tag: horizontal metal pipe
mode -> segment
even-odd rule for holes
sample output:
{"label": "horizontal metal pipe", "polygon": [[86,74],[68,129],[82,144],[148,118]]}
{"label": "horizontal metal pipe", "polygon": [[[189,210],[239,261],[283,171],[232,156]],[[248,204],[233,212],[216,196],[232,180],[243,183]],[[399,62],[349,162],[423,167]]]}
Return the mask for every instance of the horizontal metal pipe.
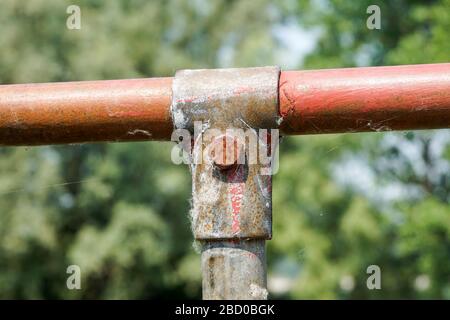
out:
{"label": "horizontal metal pipe", "polygon": [[[283,120],[280,127],[284,135],[323,133],[450,128],[450,63],[440,64],[338,69],[281,72],[279,84],[279,110]],[[57,83],[6,85],[0,86],[0,145],[33,145],[111,141],[170,140],[173,127],[170,111],[172,96],[172,78],[141,79],[75,82]]]}
{"label": "horizontal metal pipe", "polygon": [[411,65],[388,67],[376,67],[282,72],[279,85],[280,113],[284,119],[281,128],[283,133],[292,135],[303,134],[396,130],[404,130],[446,128],[450,128],[450,63],[443,64]]}
{"label": "horizontal metal pipe", "polygon": [[74,143],[105,141],[167,140],[170,136],[172,131],[172,123],[170,114],[172,78],[155,78],[151,79],[140,79],[74,82],[34,84],[4,85],[0,86],[0,145],[32,145]]}

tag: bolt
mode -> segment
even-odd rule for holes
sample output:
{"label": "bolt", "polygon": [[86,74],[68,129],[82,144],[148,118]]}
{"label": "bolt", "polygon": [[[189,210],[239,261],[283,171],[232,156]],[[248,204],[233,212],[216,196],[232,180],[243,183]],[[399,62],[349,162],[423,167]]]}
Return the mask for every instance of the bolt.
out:
{"label": "bolt", "polygon": [[230,136],[230,135],[225,134],[217,137],[211,142],[209,155],[212,160],[213,164],[221,170],[227,170],[235,167],[238,161],[239,157],[240,148],[242,144],[238,141],[237,137]]}

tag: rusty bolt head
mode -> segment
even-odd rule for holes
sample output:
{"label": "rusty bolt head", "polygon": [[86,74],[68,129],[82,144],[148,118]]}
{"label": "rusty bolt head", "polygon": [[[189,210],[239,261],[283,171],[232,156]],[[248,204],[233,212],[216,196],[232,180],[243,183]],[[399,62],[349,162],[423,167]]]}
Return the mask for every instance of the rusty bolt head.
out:
{"label": "rusty bolt head", "polygon": [[235,166],[238,162],[240,149],[241,146],[237,138],[229,135],[224,134],[217,137],[211,142],[209,154],[212,161],[215,166],[222,170],[226,170],[231,168]]}

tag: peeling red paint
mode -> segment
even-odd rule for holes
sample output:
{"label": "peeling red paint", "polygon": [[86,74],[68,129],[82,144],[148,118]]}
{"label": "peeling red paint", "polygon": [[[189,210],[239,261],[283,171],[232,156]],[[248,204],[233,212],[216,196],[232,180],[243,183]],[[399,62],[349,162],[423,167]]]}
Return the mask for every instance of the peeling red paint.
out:
{"label": "peeling red paint", "polygon": [[232,229],[233,233],[239,233],[240,229],[240,224],[239,217],[244,196],[245,185],[244,172],[244,166],[239,166],[234,170],[230,170],[227,177],[229,182],[228,193],[230,194],[231,202],[231,207],[232,213],[231,211],[232,221]]}

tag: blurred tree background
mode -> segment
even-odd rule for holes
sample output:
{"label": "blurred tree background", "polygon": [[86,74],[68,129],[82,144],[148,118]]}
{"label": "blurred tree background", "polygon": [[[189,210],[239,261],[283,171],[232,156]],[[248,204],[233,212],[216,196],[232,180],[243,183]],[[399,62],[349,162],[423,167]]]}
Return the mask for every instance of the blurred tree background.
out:
{"label": "blurred tree background", "polygon": [[[445,62],[450,62],[450,0],[343,1],[270,0],[172,0],[72,0],[2,0],[0,4],[0,84],[13,83],[170,76],[180,68],[245,67],[277,64],[285,68],[319,68]],[[171,143],[141,143],[91,144],[63,146],[0,148],[0,298],[199,298],[201,294],[200,262],[191,235],[188,217],[190,190],[190,178],[187,167],[172,164],[170,158]],[[280,146],[280,170],[274,178],[274,239],[268,242],[269,286],[272,298],[337,298],[341,299],[390,298],[450,298],[450,136],[448,130],[435,131],[330,135],[286,138]],[[72,264],[80,265],[82,272],[82,290],[68,290],[66,268]],[[66,29],[67,7],[73,3],[81,7],[81,30]],[[381,7],[381,30],[368,30],[366,8],[373,3]],[[381,269],[382,290],[367,290],[368,265],[378,265]]]}

